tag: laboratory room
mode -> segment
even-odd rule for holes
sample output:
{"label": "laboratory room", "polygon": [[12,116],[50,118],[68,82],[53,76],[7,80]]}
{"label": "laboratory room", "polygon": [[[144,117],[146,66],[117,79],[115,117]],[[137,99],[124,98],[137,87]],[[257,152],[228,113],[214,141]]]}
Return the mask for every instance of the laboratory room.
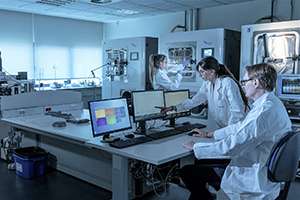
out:
{"label": "laboratory room", "polygon": [[298,200],[300,195],[300,14],[300,0],[0,0],[0,200],[7,200],[187,200]]}

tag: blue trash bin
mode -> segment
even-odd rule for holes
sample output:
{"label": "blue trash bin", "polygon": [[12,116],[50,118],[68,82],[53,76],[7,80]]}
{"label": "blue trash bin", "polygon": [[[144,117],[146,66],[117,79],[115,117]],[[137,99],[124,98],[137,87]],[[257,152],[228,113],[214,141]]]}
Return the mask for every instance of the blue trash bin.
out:
{"label": "blue trash bin", "polygon": [[37,147],[28,147],[24,148],[20,148],[15,150],[13,154],[13,156],[16,166],[16,174],[21,177],[27,179],[33,179],[33,178],[42,176],[45,174],[47,159],[47,155],[46,151],[41,148]]}

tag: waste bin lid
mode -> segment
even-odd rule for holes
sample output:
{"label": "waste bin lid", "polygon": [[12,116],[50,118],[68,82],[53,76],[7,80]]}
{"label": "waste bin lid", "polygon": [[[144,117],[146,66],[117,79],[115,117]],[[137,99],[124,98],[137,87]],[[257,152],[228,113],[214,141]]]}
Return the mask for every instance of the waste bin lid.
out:
{"label": "waste bin lid", "polygon": [[21,157],[25,157],[29,158],[36,157],[44,156],[48,153],[45,150],[39,147],[24,147],[26,148],[21,148],[15,149],[14,153],[19,156]]}

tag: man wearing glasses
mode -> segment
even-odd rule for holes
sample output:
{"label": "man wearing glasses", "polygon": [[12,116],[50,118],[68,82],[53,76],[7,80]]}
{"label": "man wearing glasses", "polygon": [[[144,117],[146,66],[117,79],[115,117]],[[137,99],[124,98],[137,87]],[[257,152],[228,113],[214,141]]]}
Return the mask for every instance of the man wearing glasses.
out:
{"label": "man wearing glasses", "polygon": [[[279,194],[281,184],[268,181],[266,164],[272,148],[275,143],[287,132],[291,130],[291,122],[282,102],[274,95],[273,91],[276,83],[277,75],[276,71],[273,66],[266,64],[258,64],[251,66],[247,66],[245,74],[241,83],[247,97],[254,101],[252,109],[249,111],[244,120],[212,132],[202,132],[196,135],[199,137],[210,137],[215,139],[215,142],[209,143],[196,143],[192,141],[183,145],[187,148],[193,149],[195,155],[198,159],[215,156],[226,155],[231,157],[231,162],[227,167],[222,177],[221,184],[222,189],[230,199],[240,199],[259,200],[257,199],[271,200],[275,199]],[[206,188],[206,184],[215,181],[221,175],[215,173],[212,169],[194,165],[186,165],[181,170],[181,178],[191,192],[190,199],[212,199],[211,195]]]}

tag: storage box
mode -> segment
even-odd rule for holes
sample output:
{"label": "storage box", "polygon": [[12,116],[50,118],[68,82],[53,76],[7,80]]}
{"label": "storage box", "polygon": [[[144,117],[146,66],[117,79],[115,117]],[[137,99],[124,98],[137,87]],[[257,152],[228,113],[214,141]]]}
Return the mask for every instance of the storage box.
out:
{"label": "storage box", "polygon": [[13,156],[16,166],[16,174],[26,179],[31,179],[36,177],[43,176],[45,173],[46,166],[47,160],[47,155],[46,151],[38,147],[25,147],[27,148],[22,148],[16,149],[14,153],[13,152]]}

